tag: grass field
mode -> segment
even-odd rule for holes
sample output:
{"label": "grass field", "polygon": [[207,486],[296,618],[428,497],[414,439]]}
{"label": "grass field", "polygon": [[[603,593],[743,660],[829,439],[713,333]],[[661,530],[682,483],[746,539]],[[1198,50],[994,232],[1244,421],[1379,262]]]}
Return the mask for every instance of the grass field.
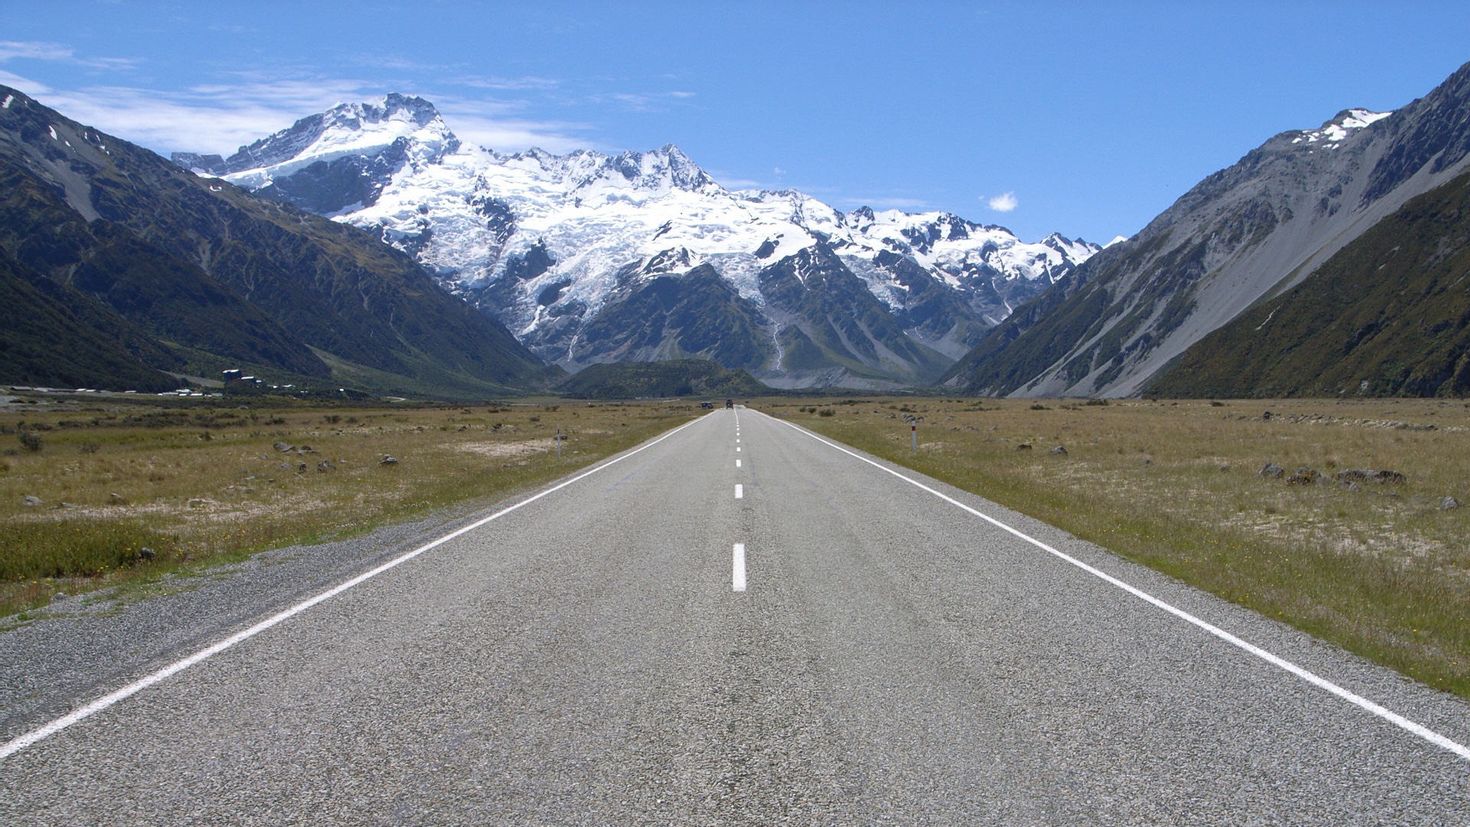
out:
{"label": "grass field", "polygon": [[[226,560],[264,549],[343,536],[461,502],[501,498],[541,484],[642,441],[697,415],[695,403],[635,404],[564,402],[392,408],[247,408],[186,402],[173,406],[49,400],[38,404],[7,404],[0,411],[0,617],[50,601],[57,592],[72,594],[101,586],[152,580],[183,567]],[[565,436],[560,458],[553,438],[559,428]]]}
{"label": "grass field", "polygon": [[[1037,517],[1128,557],[1334,642],[1432,685],[1470,698],[1470,405],[1456,401],[1046,402],[892,398],[829,400],[765,399],[754,406]],[[562,401],[433,408],[257,408],[91,403],[10,404],[0,414],[0,616],[24,611],[61,593],[153,579],[180,568],[237,558],[252,551],[350,534],[461,502],[501,498],[538,485],[642,441],[697,414],[693,403],[616,404]],[[1393,470],[1405,475],[1402,482],[1338,481],[1350,469]],[[1300,467],[1322,476],[1304,485],[1287,482]],[[909,449],[909,419],[919,423],[920,451]],[[568,437],[559,460],[551,438],[559,427]],[[1267,462],[1285,469],[1280,479],[1258,475]],[[1468,505],[1445,510],[1445,496]]]}
{"label": "grass field", "polygon": [[[1470,698],[1470,405],[1462,401],[1115,401],[1109,404],[1057,401],[906,399],[881,398],[865,400],[767,400],[754,406],[1044,520],[1129,558],[1312,633],[1444,690]],[[1336,479],[1351,469],[1393,470],[1405,475],[1403,482]],[[912,453],[907,417],[917,420],[921,449]],[[1285,469],[1278,479],[1258,474],[1267,462]],[[1288,483],[1299,468],[1317,471],[1320,480],[1305,474]],[[1453,497],[1467,507],[1444,508],[1444,497]]]}

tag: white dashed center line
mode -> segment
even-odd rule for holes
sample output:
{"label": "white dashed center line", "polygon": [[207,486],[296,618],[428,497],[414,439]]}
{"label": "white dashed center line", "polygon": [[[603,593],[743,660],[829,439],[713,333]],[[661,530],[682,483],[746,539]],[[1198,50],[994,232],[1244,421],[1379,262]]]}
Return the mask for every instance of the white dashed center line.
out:
{"label": "white dashed center line", "polygon": [[735,464],[736,468],[740,468],[742,464],[742,462],[740,459],[736,459]]}
{"label": "white dashed center line", "polygon": [[743,484],[735,484],[735,499],[743,499]]}
{"label": "white dashed center line", "polygon": [[744,592],[746,588],[745,545],[738,543],[733,545],[732,566],[732,591],[737,592]]}

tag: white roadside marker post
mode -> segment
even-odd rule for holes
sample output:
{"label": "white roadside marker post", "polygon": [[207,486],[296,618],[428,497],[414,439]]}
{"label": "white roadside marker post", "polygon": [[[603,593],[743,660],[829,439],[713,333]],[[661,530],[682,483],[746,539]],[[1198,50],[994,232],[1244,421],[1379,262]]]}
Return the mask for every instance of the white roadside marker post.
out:
{"label": "white roadside marker post", "polygon": [[916,453],[918,444],[917,439],[917,427],[916,423],[911,423],[911,452]]}

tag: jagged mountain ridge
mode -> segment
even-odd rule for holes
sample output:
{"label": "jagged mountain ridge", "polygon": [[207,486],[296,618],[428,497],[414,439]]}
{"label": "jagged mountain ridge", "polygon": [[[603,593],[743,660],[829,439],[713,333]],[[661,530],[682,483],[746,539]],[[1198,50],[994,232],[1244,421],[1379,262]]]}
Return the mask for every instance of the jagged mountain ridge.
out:
{"label": "jagged mountain ridge", "polygon": [[1450,181],[1470,165],[1470,68],[1467,64],[1427,96],[1390,114],[1347,109],[1317,129],[1285,132],[1274,137],[1235,164],[1204,179],[1132,239],[1109,247],[997,328],[946,375],[946,383],[971,392],[1001,395],[1125,396],[1138,394],[1174,367],[1190,348],[1258,302],[1292,289],[1357,238],[1416,197]]}
{"label": "jagged mountain ridge", "polygon": [[[147,347],[129,346],[145,368],[175,369],[184,361],[201,371],[206,363],[235,363],[328,382],[365,382],[377,387],[463,395],[496,394],[515,387],[545,387],[546,367],[502,328],[443,291],[417,262],[357,229],[264,200],[234,186],[193,176],[149,151],[70,120],[16,90],[0,87],[0,250],[15,263],[14,276],[47,278],[63,288],[39,293],[70,307],[71,324],[91,319],[123,335],[148,338]],[[94,364],[118,362],[98,352]]]}
{"label": "jagged mountain ridge", "polygon": [[[970,222],[950,214],[860,210],[845,214],[799,191],[726,190],[675,146],[610,155],[584,150],[558,156],[538,150],[507,155],[461,143],[423,99],[390,95],[377,104],[343,104],[244,148],[226,161],[179,155],[176,162],[377,233],[387,242],[414,255],[451,289],[504,323],[540,356],[572,368],[600,361],[700,357],[743,360],[732,364],[782,386],[842,383],[894,386],[931,380],[1019,304],[1097,252],[1098,246],[1056,235],[1026,245],[1004,228]],[[649,303],[637,296],[655,284],[662,295],[678,290],[715,301],[712,317],[750,319],[727,332],[739,338],[691,351],[687,335],[642,336],[638,347],[604,336],[619,309]],[[822,316],[824,303],[772,299],[763,286],[784,281],[778,267],[805,249],[826,269],[846,271],[846,277],[817,279],[823,289],[863,292],[827,303],[890,319],[831,335],[843,320]],[[670,284],[706,266],[729,286],[726,292]],[[785,348],[821,341],[821,359],[785,360]]]}

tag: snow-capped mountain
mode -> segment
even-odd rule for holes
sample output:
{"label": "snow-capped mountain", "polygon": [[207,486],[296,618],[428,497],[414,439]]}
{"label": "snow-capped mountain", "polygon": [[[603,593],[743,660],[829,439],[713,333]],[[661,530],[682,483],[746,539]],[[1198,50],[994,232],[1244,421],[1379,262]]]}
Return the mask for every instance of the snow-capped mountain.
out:
{"label": "snow-capped mountain", "polygon": [[182,154],[175,161],[265,195],[379,233],[384,241],[413,254],[449,288],[501,321],[538,354],[571,368],[599,361],[710,356],[779,385],[896,385],[931,380],[1023,301],[1068,273],[1101,248],[1057,235],[1026,244],[1004,227],[977,224],[948,213],[857,210],[847,214],[798,191],[727,190],[672,144],[650,152],[501,153],[459,142],[429,102],[391,94],[378,103],[342,104],[242,149],[228,159]]}

